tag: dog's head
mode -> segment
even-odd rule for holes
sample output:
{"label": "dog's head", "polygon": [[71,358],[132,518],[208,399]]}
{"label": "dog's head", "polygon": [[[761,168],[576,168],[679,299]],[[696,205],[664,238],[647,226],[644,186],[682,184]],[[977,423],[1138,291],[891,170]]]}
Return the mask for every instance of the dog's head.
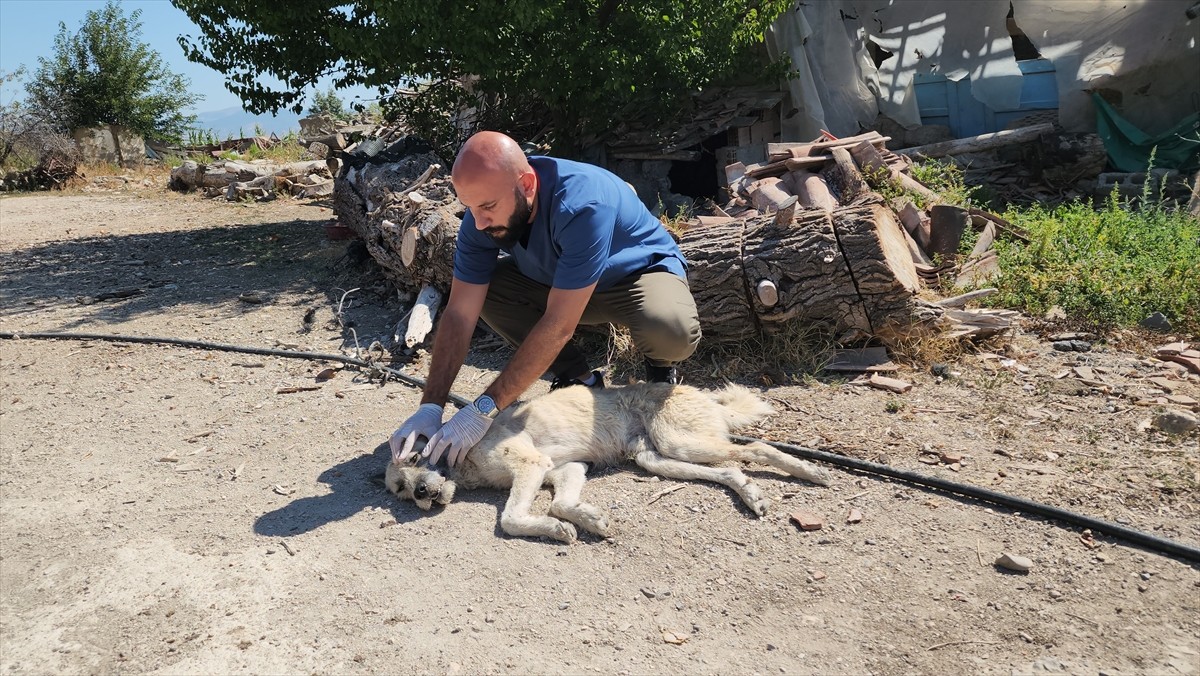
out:
{"label": "dog's head", "polygon": [[417,452],[404,463],[389,462],[385,474],[385,487],[402,500],[412,500],[423,510],[430,510],[435,502],[442,505],[448,504],[453,498],[456,490],[456,484],[443,476],[437,468],[428,466]]}

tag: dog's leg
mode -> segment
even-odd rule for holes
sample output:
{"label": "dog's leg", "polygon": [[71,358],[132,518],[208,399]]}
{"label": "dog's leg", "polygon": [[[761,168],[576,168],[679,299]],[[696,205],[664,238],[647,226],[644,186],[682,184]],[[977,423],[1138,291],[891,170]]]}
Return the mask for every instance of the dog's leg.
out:
{"label": "dog's leg", "polygon": [[827,470],[785,453],[767,444],[760,442],[751,442],[743,445],[726,440],[721,440],[689,438],[683,439],[677,437],[669,440],[659,440],[658,447],[663,455],[688,462],[713,463],[731,460],[761,464],[771,466],[786,472],[794,477],[824,486],[830,484],[830,476]]}
{"label": "dog's leg", "polygon": [[608,537],[610,533],[609,525],[602,511],[594,506],[580,501],[581,490],[586,480],[586,464],[581,462],[569,462],[547,473],[547,478],[552,482],[554,489],[554,498],[549,510],[551,515],[571,522],[588,531],[603,537]]}
{"label": "dog's leg", "polygon": [[500,449],[500,453],[508,455],[507,463],[512,472],[512,484],[509,496],[501,516],[501,529],[509,535],[551,538],[569,544],[576,540],[576,530],[570,523],[548,516],[534,516],[528,512],[552,465],[550,460],[532,449]]}
{"label": "dog's leg", "polygon": [[734,490],[749,508],[758,516],[765,516],[768,503],[757,487],[743,472],[735,468],[718,468],[705,466],[668,458],[653,450],[648,449],[637,452],[634,458],[636,463],[645,470],[658,475],[674,479],[707,481],[722,484]]}

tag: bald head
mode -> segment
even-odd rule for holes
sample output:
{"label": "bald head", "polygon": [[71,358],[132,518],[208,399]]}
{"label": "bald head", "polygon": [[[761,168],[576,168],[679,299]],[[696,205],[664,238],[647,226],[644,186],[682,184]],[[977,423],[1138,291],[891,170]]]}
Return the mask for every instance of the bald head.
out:
{"label": "bald head", "polygon": [[520,176],[532,170],[523,152],[514,139],[500,132],[482,131],[469,138],[460,150],[452,168],[452,180],[456,186],[461,182],[471,183],[480,180],[506,180],[513,185]]}
{"label": "bald head", "polygon": [[502,133],[486,131],[473,135],[461,148],[453,166],[451,180],[460,202],[470,210],[477,228],[484,231],[503,244],[514,242],[526,231],[536,209],[538,178],[518,144],[510,137]]}

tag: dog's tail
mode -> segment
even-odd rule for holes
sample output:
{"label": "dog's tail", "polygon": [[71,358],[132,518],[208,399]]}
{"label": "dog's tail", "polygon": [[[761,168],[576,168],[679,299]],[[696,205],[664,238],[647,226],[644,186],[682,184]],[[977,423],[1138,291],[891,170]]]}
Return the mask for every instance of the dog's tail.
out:
{"label": "dog's tail", "polygon": [[725,418],[730,428],[735,429],[748,425],[772,413],[773,409],[768,403],[746,387],[734,384],[728,384],[724,389],[711,394],[713,400],[722,407]]}

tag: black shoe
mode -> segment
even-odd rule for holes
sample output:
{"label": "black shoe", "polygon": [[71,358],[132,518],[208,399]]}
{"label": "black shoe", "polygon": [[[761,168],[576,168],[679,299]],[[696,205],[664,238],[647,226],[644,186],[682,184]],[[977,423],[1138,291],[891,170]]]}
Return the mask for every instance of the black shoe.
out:
{"label": "black shoe", "polygon": [[679,384],[679,378],[676,366],[656,366],[646,359],[645,364],[646,382],[656,383]]}
{"label": "black shoe", "polygon": [[[582,381],[572,377],[557,377],[552,382],[549,389],[552,391],[566,387],[577,385],[585,385]],[[605,389],[605,385],[603,377],[599,370],[594,370],[591,374],[595,377],[595,381],[590,385],[585,386],[596,389]]]}

